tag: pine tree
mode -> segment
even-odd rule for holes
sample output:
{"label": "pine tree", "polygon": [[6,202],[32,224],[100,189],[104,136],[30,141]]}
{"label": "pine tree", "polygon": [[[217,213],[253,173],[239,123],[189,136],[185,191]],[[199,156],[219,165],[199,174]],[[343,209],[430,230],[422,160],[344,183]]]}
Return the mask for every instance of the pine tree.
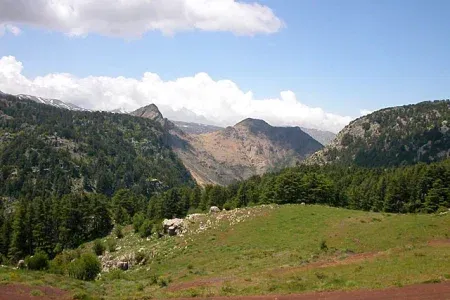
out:
{"label": "pine tree", "polygon": [[11,228],[12,233],[11,234],[11,243],[9,249],[9,256],[13,262],[23,258],[28,254],[27,239],[27,231],[25,219],[26,215],[26,208],[22,202],[18,202],[15,207],[13,222]]}
{"label": "pine tree", "polygon": [[425,198],[425,204],[424,204],[426,212],[435,212],[441,207],[448,207],[450,202],[449,203],[450,197],[450,189],[444,185],[441,179],[437,179],[433,184],[432,188],[429,191]]}

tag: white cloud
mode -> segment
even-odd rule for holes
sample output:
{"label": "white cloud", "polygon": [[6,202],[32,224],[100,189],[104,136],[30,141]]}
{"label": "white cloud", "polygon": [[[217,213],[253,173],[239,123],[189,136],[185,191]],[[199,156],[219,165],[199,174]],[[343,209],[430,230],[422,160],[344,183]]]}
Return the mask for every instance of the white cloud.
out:
{"label": "white cloud", "polygon": [[181,31],[192,30],[215,31],[227,31],[239,35],[253,35],[261,33],[269,34],[279,31],[283,26],[283,21],[279,19],[269,7],[256,3],[246,3],[234,0],[94,0],[2,0],[0,4],[0,24],[25,24],[62,32],[76,36],[82,36],[92,33],[110,36],[135,37],[143,34],[148,31],[157,30],[169,35]]}
{"label": "white cloud", "polygon": [[155,73],[146,73],[139,79],[120,77],[92,77],[78,78],[70,74],[60,73],[50,74],[32,79],[26,77],[22,74],[23,66],[13,55],[0,58],[0,91],[15,94],[20,93],[59,99],[87,108],[99,110],[109,110],[121,107],[130,111],[151,103],[171,107],[175,110],[186,109],[215,122],[221,125],[231,125],[247,117],[261,118],[273,125],[297,125],[337,132],[351,121],[351,117],[329,113],[320,108],[315,108],[307,106],[298,101],[295,94],[291,91],[283,91],[278,98],[266,99],[256,99],[251,91],[244,92],[233,82],[229,80],[213,80],[207,73],[199,73],[192,77],[185,77],[170,81],[164,81]]}
{"label": "white cloud", "polygon": [[1,24],[0,22],[0,36],[4,35],[7,31],[8,32],[16,36],[20,35],[21,33],[21,29],[15,26],[10,24]]}
{"label": "white cloud", "polygon": [[360,115],[362,116],[367,115],[373,113],[373,111],[365,109],[361,109],[360,111]]}

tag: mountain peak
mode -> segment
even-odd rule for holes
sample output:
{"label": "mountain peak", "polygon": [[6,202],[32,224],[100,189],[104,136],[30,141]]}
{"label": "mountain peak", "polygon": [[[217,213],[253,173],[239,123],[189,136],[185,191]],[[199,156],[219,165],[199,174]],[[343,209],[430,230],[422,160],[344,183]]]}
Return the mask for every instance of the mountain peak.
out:
{"label": "mountain peak", "polygon": [[247,127],[251,129],[265,129],[273,127],[265,121],[260,119],[246,118],[235,125],[234,127]]}
{"label": "mountain peak", "polygon": [[135,116],[136,116],[150,119],[161,123],[164,119],[163,115],[161,113],[156,105],[152,103],[152,104],[142,107],[130,113]]}
{"label": "mountain peak", "polygon": [[150,119],[160,124],[161,124],[162,127],[167,129],[171,129],[175,127],[175,125],[167,119],[163,117],[163,116],[159,109],[156,105],[152,103],[146,106],[140,108],[130,113],[130,115]]}

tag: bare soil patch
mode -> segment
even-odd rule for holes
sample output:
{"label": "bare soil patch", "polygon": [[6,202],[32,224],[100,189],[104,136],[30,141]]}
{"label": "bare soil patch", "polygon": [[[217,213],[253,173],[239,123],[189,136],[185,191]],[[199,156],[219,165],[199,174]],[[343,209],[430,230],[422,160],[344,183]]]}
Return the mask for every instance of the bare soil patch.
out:
{"label": "bare soil patch", "polygon": [[[379,290],[366,290],[344,291],[322,292],[306,293],[302,294],[280,295],[254,296],[219,297],[202,298],[202,299],[219,300],[320,300],[377,300],[381,299],[404,300],[446,300],[450,299],[450,281],[436,284],[420,284],[403,287],[398,287]],[[199,299],[201,298],[181,298],[177,300],[186,300]]]}
{"label": "bare soil patch", "polygon": [[31,299],[35,300],[48,299],[52,300],[55,299],[62,300],[67,299],[71,299],[70,294],[66,291],[52,287],[46,286],[32,286],[20,284],[7,284],[3,285],[0,285],[0,300],[27,300]]}

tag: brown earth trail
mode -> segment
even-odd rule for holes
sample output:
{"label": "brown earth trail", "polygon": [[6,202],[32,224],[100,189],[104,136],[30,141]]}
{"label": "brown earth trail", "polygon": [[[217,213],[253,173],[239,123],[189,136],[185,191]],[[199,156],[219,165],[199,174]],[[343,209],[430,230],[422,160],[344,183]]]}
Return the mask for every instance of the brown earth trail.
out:
{"label": "brown earth trail", "polygon": [[445,281],[445,282],[434,284],[419,284],[403,287],[396,287],[379,290],[365,290],[343,291],[321,292],[316,292],[300,294],[280,295],[252,296],[218,297],[196,298],[179,298],[176,300],[191,300],[195,299],[222,300],[377,300],[381,299],[385,300],[389,299],[402,300],[450,300],[450,281]]}

